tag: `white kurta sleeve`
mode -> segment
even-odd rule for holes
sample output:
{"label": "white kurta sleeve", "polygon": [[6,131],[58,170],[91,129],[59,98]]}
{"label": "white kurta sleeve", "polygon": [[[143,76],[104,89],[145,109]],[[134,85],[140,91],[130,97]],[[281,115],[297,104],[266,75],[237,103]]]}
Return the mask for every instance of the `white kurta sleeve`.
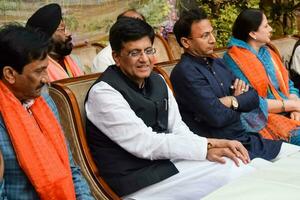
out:
{"label": "white kurta sleeve", "polygon": [[106,70],[108,66],[115,64],[115,60],[114,62],[112,55],[112,50],[110,45],[108,45],[97,54],[93,60],[93,63],[91,68],[91,72],[95,73],[98,72],[102,72]]}
{"label": "white kurta sleeve", "polygon": [[191,132],[182,121],[178,109],[176,102],[172,94],[169,89],[169,130],[175,132],[165,133],[157,133],[153,131],[151,127],[147,127],[143,121],[135,114],[121,94],[105,82],[99,82],[92,88],[85,106],[87,117],[92,123],[113,141],[132,154],[138,157],[152,160],[161,159],[175,159],[198,160],[202,160],[206,159],[207,149],[207,139],[196,135]]}
{"label": "white kurta sleeve", "polygon": [[298,46],[295,51],[294,54],[294,55],[292,59],[292,63],[291,68],[292,69],[299,74],[300,74],[300,46]]}

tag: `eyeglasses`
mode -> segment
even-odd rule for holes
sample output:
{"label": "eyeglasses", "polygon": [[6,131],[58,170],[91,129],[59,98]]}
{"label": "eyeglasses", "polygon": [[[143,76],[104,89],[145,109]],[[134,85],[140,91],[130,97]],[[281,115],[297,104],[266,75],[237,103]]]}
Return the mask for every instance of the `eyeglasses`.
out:
{"label": "eyeglasses", "polygon": [[195,39],[199,38],[205,40],[211,39],[210,38],[211,36],[216,37],[217,35],[217,30],[214,30],[210,32],[206,32],[201,35],[202,36],[196,37],[188,37],[188,39]]}
{"label": "eyeglasses", "polygon": [[151,56],[155,54],[156,53],[156,49],[151,47],[149,48],[148,48],[143,51],[141,50],[135,49],[131,51],[127,54],[128,57],[137,58],[141,56],[142,56],[143,52],[148,56]]}

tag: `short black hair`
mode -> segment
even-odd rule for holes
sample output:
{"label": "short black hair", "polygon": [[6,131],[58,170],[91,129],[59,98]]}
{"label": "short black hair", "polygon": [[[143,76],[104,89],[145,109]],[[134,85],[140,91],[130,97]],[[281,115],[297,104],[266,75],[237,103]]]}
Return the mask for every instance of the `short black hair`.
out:
{"label": "short black hair", "polygon": [[152,44],[153,44],[155,33],[152,27],[146,22],[142,20],[134,18],[127,17],[123,17],[118,20],[113,25],[110,30],[109,35],[109,39],[112,50],[117,51],[115,52],[120,52],[122,48],[124,43],[131,41],[135,41],[140,39],[146,36],[150,39]]}
{"label": "short black hair", "polygon": [[123,12],[117,16],[117,20],[118,20],[123,17],[124,17],[124,15],[128,12],[134,12],[140,15],[144,21],[146,21],[145,17],[139,12],[135,9],[134,8],[130,8],[132,9],[129,9]]}
{"label": "short black hair", "polygon": [[247,42],[250,36],[249,37],[249,33],[253,31],[257,31],[259,27],[262,22],[263,18],[263,13],[261,10],[252,8],[248,8],[250,9],[243,10],[238,16],[233,25],[232,32],[233,37],[234,37],[240,40]]}
{"label": "short black hair", "polygon": [[15,69],[20,75],[23,71],[24,66],[36,60],[41,60],[46,58],[48,52],[49,44],[49,37],[45,34],[31,28],[25,28],[19,24],[13,23],[1,27],[0,32],[0,77],[1,79],[3,75],[3,69],[5,66],[9,66]]}
{"label": "short black hair", "polygon": [[173,30],[174,33],[177,41],[180,46],[183,47],[180,40],[183,37],[189,37],[191,33],[191,28],[193,23],[196,22],[206,19],[208,19],[207,16],[206,12],[201,8],[196,8],[188,11],[183,11],[180,15],[179,19],[178,20],[175,24]]}

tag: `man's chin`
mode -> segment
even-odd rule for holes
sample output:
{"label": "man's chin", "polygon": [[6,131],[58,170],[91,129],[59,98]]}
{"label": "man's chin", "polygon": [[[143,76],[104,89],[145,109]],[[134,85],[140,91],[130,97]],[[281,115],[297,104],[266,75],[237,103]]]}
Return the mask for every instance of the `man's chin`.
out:
{"label": "man's chin", "polygon": [[41,96],[42,93],[45,87],[46,86],[41,86],[43,87],[40,87],[36,89],[34,94],[31,96],[35,96],[33,97],[36,98],[40,96]]}
{"label": "man's chin", "polygon": [[66,49],[70,50],[71,52],[73,48],[73,46],[74,46],[72,42],[70,42],[66,45]]}
{"label": "man's chin", "polygon": [[214,48],[210,49],[205,53],[208,55],[212,55],[214,53],[214,49],[212,49]]}
{"label": "man's chin", "polygon": [[40,91],[37,91],[33,96],[34,99],[40,97],[42,93],[41,89]]}
{"label": "man's chin", "polygon": [[72,42],[69,42],[64,45],[58,46],[55,46],[57,47],[53,50],[59,55],[64,56],[70,55],[72,51],[73,47],[73,46]]}
{"label": "man's chin", "polygon": [[65,56],[70,55],[72,51],[72,48],[66,48],[62,50],[59,52],[60,55]]}

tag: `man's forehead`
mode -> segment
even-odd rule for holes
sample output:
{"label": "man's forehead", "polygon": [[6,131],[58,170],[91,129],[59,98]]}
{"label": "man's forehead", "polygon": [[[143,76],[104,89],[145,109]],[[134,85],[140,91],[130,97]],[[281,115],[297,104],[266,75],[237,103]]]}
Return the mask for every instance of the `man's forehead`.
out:
{"label": "man's forehead", "polygon": [[134,11],[127,11],[126,14],[125,12],[123,16],[128,17],[137,18],[143,20],[142,16],[138,13]]}
{"label": "man's forehead", "polygon": [[138,49],[145,48],[153,46],[152,45],[150,38],[147,36],[141,38],[140,39],[131,41],[123,42],[122,45],[122,49]]}
{"label": "man's forehead", "polygon": [[209,20],[208,19],[204,19],[202,20],[196,21],[192,23],[191,29],[191,33],[200,33],[211,32],[213,28]]}
{"label": "man's forehead", "polygon": [[48,66],[48,57],[47,55],[44,59],[38,60],[34,60],[26,65],[25,64],[24,70],[27,67],[30,71],[37,70],[35,69],[46,67]]}

